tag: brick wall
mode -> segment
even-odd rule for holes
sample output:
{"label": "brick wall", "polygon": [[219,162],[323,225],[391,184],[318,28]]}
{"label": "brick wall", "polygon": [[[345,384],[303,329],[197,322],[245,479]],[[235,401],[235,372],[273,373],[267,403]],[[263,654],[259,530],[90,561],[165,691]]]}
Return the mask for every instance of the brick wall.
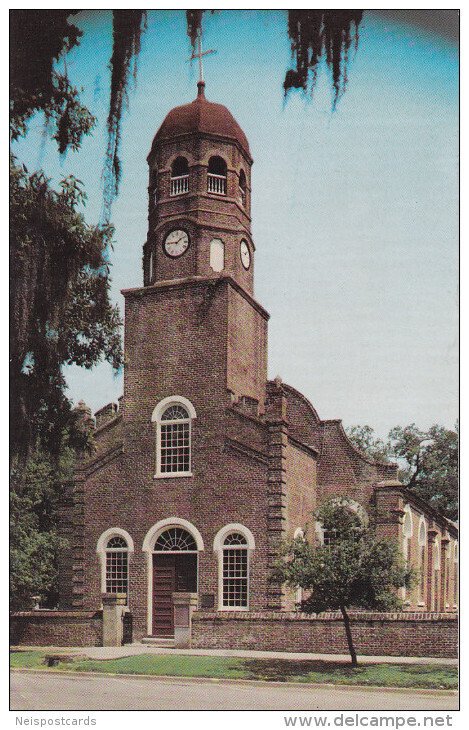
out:
{"label": "brick wall", "polygon": [[10,621],[10,645],[41,646],[102,646],[102,612],[54,611],[29,611],[12,614]]}
{"label": "brick wall", "polygon": [[[281,614],[277,612],[232,614],[197,613],[193,614],[192,633],[192,647],[197,648],[230,648],[336,654],[348,654],[348,649],[341,614],[325,614],[315,617],[295,613]],[[352,615],[352,631],[358,654],[371,655],[456,657],[458,649],[458,617],[446,614],[402,613],[391,614],[357,613]]]}

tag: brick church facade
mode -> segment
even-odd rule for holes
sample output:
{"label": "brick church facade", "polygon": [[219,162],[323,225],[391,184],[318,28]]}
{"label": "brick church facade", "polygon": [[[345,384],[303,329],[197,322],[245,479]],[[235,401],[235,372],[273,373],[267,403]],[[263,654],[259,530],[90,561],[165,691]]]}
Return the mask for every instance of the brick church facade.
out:
{"label": "brick church facade", "polygon": [[80,460],[73,487],[64,506],[63,532],[69,543],[60,564],[61,609],[78,612],[100,611],[103,594],[125,593],[135,641],[148,636],[171,637],[174,631],[174,597],[178,592],[196,594],[196,614],[235,618],[244,614],[293,614],[298,596],[269,580],[282,539],[300,535],[313,542],[323,537],[311,514],[319,503],[331,497],[347,497],[361,518],[374,524],[377,534],[396,541],[421,577],[410,595],[402,596],[409,612],[452,612],[457,609],[457,527],[405,489],[397,480],[397,466],[371,460],[351,445],[339,420],[321,420],[310,401],[287,383],[267,380],[267,332],[269,315],[253,296],[255,248],[251,233],[251,157],[248,140],[227,108],[206,100],[203,83],[199,81],[197,99],[170,112],[156,134],[149,155],[149,227],[143,254],[143,287],[125,290],[125,369],[123,398],[95,413],[95,453]]}

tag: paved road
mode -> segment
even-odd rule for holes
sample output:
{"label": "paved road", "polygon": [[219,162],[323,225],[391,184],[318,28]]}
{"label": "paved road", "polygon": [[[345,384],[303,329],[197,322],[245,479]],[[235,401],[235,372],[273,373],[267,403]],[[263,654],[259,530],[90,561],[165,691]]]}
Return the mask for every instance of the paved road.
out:
{"label": "paved road", "polygon": [[11,676],[11,710],[20,710],[230,710],[280,710],[289,711],[328,710],[388,710],[411,711],[415,710],[438,711],[457,709],[458,699],[456,695],[438,695],[410,692],[387,692],[380,690],[341,689],[310,687],[296,687],[277,685],[254,685],[178,680],[142,679],[110,676],[106,677],[13,672]]}

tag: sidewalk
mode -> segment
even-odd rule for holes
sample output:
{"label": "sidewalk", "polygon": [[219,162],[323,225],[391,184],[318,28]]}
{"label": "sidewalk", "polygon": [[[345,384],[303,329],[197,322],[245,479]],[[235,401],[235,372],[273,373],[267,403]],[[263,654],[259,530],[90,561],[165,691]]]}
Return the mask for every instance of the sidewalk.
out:
{"label": "sidewalk", "polygon": [[[141,654],[150,655],[179,655],[235,657],[257,659],[275,659],[305,661],[306,660],[332,662],[350,664],[350,656],[341,654],[321,654],[228,649],[180,649],[155,647],[138,643],[117,647],[50,647],[27,646],[11,647],[11,650],[46,651],[51,654],[75,654],[96,660],[107,660],[133,656]],[[387,663],[392,664],[424,664],[458,666],[458,659],[454,658],[409,657],[389,656],[374,656],[358,655],[359,662],[369,664]]]}

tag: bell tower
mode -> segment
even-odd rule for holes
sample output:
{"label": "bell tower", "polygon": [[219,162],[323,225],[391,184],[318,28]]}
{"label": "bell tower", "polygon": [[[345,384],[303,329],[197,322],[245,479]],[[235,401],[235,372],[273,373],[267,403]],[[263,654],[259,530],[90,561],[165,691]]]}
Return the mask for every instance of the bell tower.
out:
{"label": "bell tower", "polygon": [[246,136],[228,109],[222,105],[208,101],[205,96],[205,81],[199,79],[197,96],[192,103],[177,107],[170,111],[156,134],[148,157],[149,171],[149,193],[148,234],[143,256],[144,286],[151,286],[160,282],[191,277],[217,278],[229,276],[249,294],[253,292],[254,245],[251,233],[251,170],[252,160]]}
{"label": "bell tower", "polygon": [[[229,110],[225,106],[206,100],[203,76],[201,71],[194,101],[171,110],[156,133],[147,159],[149,166],[149,188],[148,234],[143,253],[143,287],[126,291],[125,338],[126,365],[124,371],[125,447],[129,453],[142,451],[142,433],[154,439],[149,417],[160,400],[176,395],[186,398],[194,406],[200,428],[197,432],[203,443],[217,449],[222,442],[226,407],[249,407],[251,413],[260,416],[264,413],[267,372],[267,323],[269,315],[253,298],[254,244],[251,233],[251,173],[252,159],[247,138]],[[199,69],[203,54],[199,39]]]}

